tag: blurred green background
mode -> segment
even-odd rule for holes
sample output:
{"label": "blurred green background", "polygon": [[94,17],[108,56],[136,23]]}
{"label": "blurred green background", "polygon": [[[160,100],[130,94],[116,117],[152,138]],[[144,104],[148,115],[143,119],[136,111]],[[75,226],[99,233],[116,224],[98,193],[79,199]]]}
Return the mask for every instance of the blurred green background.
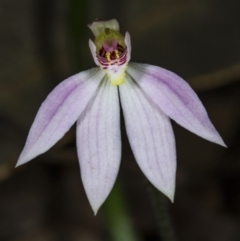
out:
{"label": "blurred green background", "polygon": [[[132,40],[132,61],[153,64],[172,70],[187,80],[199,96],[206,108],[213,123],[227,144],[228,150],[202,139],[173,123],[176,138],[178,167],[175,204],[168,203],[178,241],[239,241],[240,237],[240,107],[240,0],[124,0],[120,1],[102,0],[20,0],[0,0],[0,241],[107,241],[112,239],[110,227],[104,204],[95,218],[88,202],[81,183],[75,145],[75,127],[49,151],[24,166],[14,169],[18,157],[24,144],[30,127],[41,103],[54,86],[69,76],[94,66],[88,45],[88,38],[94,38],[87,25],[97,18],[108,19],[115,18],[119,21],[122,33],[129,32]],[[136,164],[127,140],[124,126],[122,126],[123,144],[122,162],[119,175],[129,216],[141,241],[160,241],[159,229],[146,185],[146,180]]]}

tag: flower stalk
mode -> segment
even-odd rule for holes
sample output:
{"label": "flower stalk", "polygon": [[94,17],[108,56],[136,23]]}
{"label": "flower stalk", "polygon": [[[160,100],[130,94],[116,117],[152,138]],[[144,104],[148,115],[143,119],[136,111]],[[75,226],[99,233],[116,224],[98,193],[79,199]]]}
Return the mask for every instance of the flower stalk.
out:
{"label": "flower stalk", "polygon": [[124,190],[123,192],[122,186],[119,180],[117,180],[112,191],[104,205],[104,209],[108,222],[109,228],[112,238],[113,241],[138,241],[137,233],[135,232],[132,221],[128,212],[128,208],[126,204],[126,200],[124,194]]}

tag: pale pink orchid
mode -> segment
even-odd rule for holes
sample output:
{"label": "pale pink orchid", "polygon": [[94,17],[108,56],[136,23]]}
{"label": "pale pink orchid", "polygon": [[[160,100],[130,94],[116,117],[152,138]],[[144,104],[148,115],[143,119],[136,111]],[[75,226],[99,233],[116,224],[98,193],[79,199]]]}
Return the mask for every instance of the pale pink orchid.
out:
{"label": "pale pink orchid", "polygon": [[77,120],[77,149],[81,172],[81,176],[86,193],[94,213],[96,213],[111,191],[118,173],[121,157],[120,102],[123,112],[127,135],[136,160],[141,170],[152,184],[172,201],[174,200],[176,169],[176,156],[175,139],[169,117],[183,127],[209,141],[225,146],[224,142],[209,119],[206,111],[198,97],[188,84],[179,76],[165,69],[147,64],[129,63],[131,52],[130,34],[126,32],[125,38],[120,34],[118,22],[114,19],[107,21],[96,21],[89,26],[95,36],[95,41],[88,40],[92,55],[97,67],[77,74],[63,81],[51,92],[42,104],[32,125],[24,148],[19,158],[17,166],[27,162],[51,148],[69,129]]}

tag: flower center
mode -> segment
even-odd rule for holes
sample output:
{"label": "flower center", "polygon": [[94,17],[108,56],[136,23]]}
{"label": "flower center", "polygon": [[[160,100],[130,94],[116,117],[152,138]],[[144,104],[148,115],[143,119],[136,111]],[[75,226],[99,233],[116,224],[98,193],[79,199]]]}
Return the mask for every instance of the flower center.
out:
{"label": "flower center", "polygon": [[113,85],[120,85],[124,83],[125,79],[125,73],[127,62],[127,49],[126,45],[124,41],[124,37],[117,31],[109,28],[105,28],[96,38],[94,42],[96,46],[96,55],[97,59],[99,62],[102,69],[103,70],[105,70]]}

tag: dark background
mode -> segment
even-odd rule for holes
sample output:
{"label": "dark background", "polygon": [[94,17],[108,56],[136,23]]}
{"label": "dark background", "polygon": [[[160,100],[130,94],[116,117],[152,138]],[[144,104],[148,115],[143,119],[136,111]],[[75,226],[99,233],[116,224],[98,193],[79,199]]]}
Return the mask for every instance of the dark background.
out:
{"label": "dark background", "polygon": [[[199,96],[206,108],[213,123],[229,147],[226,149],[202,139],[173,123],[176,138],[178,163],[175,204],[168,202],[176,235],[179,241],[240,241],[240,164],[239,160],[240,136],[240,27],[240,0],[234,0],[123,0],[119,1],[105,0],[50,0],[0,0],[0,241],[78,241],[104,241],[111,240],[109,228],[103,206],[95,218],[88,202],[81,183],[75,145],[75,127],[49,151],[27,164],[16,169],[14,167],[25,142],[30,126],[41,103],[52,88],[67,77],[83,70],[95,66],[88,47],[88,39],[93,37],[86,25],[96,18],[110,19],[115,17],[119,21],[122,32],[129,31],[132,41],[132,61],[154,64],[172,70],[187,80]],[[136,164],[122,126],[123,136],[123,158],[119,174],[130,216],[141,241],[161,240],[152,205],[147,191],[145,178]]]}

